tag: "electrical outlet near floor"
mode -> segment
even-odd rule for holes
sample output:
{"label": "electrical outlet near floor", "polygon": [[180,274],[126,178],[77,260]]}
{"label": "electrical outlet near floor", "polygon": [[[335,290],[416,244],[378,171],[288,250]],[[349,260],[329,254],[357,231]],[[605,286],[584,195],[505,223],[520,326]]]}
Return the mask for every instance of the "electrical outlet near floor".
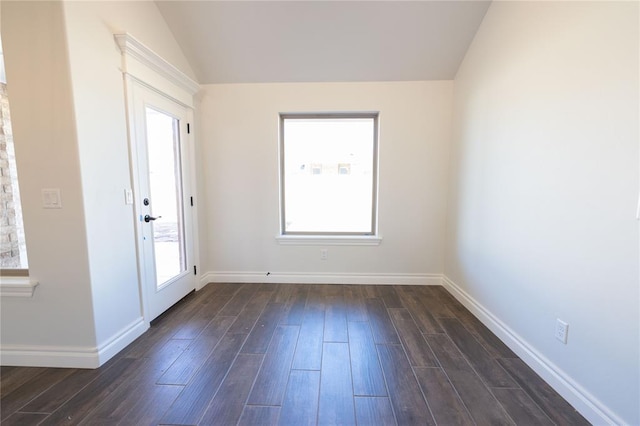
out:
{"label": "electrical outlet near floor", "polygon": [[568,330],[569,324],[559,319],[557,319],[555,331],[555,335],[556,339],[560,341],[564,344],[567,344]]}
{"label": "electrical outlet near floor", "polygon": [[327,260],[328,258],[328,249],[320,249],[320,259],[323,260]]}

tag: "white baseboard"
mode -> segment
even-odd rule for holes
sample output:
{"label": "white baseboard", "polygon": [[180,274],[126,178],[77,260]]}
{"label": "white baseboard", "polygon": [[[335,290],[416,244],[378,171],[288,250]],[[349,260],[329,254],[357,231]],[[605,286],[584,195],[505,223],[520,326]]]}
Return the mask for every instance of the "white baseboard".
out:
{"label": "white baseboard", "polygon": [[149,328],[149,324],[144,321],[143,317],[140,317],[125,327],[119,332],[112,336],[109,340],[98,346],[98,351],[97,349],[99,365],[103,364],[139,337]]}
{"label": "white baseboard", "polygon": [[139,318],[123,329],[99,347],[46,346],[26,345],[3,345],[0,349],[0,365],[7,366],[19,366],[65,368],[83,368],[92,369],[97,368],[112,357],[147,330],[148,326],[143,319]]}
{"label": "white baseboard", "polygon": [[378,285],[385,284],[408,285],[442,285],[442,274],[383,274],[375,273],[371,274],[363,273],[321,273],[259,272],[216,271],[203,274],[200,281],[200,288],[209,283],[225,282],[232,283],[287,283],[310,284],[367,284]]}
{"label": "white baseboard", "polygon": [[96,347],[48,346],[24,345],[2,345],[0,352],[0,365],[5,366],[46,367],[63,368],[86,368],[91,369],[99,367],[99,360]]}
{"label": "white baseboard", "polygon": [[599,425],[623,425],[624,421],[585,389],[574,381],[570,376],[554,364],[525,340],[459,286],[447,277],[442,276],[442,285],[525,362],[529,366],[591,423]]}

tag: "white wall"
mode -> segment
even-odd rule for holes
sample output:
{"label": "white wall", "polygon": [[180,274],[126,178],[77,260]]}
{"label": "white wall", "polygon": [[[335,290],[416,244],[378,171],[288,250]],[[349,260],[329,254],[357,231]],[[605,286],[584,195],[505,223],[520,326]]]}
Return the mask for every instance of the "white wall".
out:
{"label": "white wall", "polygon": [[[1,26],[17,162],[28,251],[30,275],[40,283],[32,299],[1,299],[1,334],[2,350],[29,351],[36,346],[49,351],[72,348],[77,351],[88,350],[95,346],[95,338],[82,193],[70,81],[61,5],[54,2],[3,2]],[[41,188],[60,188],[63,208],[59,210],[42,209]]]}
{"label": "white wall", "polygon": [[[128,32],[189,75],[194,75],[153,2],[10,2],[2,1],[2,31],[15,136],[18,170],[23,197],[25,224],[31,276],[41,282],[32,299],[2,299],[2,338],[3,358],[38,365],[62,366],[67,361],[70,366],[95,366],[97,352],[101,363],[143,330],[136,261],[133,208],[124,204],[124,189],[131,187],[121,55],[113,37],[114,33]],[[41,209],[40,188],[61,187],[63,210],[45,210]]]}
{"label": "white wall", "polygon": [[[639,230],[635,215],[639,189],[638,2],[493,2],[455,80],[451,202],[445,275],[475,302],[509,327],[512,335],[537,353],[538,371],[545,362],[570,384],[558,389],[598,425],[606,418],[629,424],[639,424],[640,377],[639,306]],[[567,346],[553,339],[556,317],[570,323]],[[531,360],[530,354],[519,353]]]}
{"label": "white wall", "polygon": [[[441,274],[443,267],[446,174],[450,125],[452,85],[450,81],[391,83],[267,84],[206,85],[202,99],[200,135],[208,231],[201,239],[208,242],[208,257],[203,258],[203,270],[211,273],[205,279],[282,280],[284,273],[295,274],[297,280],[328,279],[322,274],[363,274],[370,278],[382,275],[396,275],[390,280],[399,279],[402,274],[415,274],[422,282],[431,274]],[[329,246],[328,260],[321,262],[318,247],[282,246],[274,239],[279,233],[279,208],[278,129],[280,112],[367,111],[380,111],[379,170],[379,231],[383,238],[382,245],[371,247]],[[273,273],[268,279],[265,272]]]}

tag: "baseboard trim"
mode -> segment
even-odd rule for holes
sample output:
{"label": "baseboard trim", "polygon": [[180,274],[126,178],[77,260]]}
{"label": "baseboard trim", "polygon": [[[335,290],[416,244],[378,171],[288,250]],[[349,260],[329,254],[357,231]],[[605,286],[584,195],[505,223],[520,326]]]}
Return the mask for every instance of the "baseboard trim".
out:
{"label": "baseboard trim", "polygon": [[208,283],[226,282],[233,283],[287,283],[310,284],[367,284],[378,285],[385,284],[408,285],[442,285],[442,274],[383,274],[375,273],[371,274],[365,273],[316,273],[264,272],[249,272],[217,271],[204,273],[200,281],[200,289]]}
{"label": "baseboard trim", "polygon": [[91,347],[53,346],[21,345],[3,345],[0,351],[0,365],[5,366],[41,367],[62,368],[82,368],[93,369],[99,367],[99,360],[97,348]]}
{"label": "baseboard trim", "polygon": [[48,367],[55,368],[79,368],[94,369],[99,367],[147,330],[148,326],[143,319],[139,318],[123,329],[99,347],[55,346],[23,345],[7,345],[3,344],[0,350],[0,365],[8,366]]}
{"label": "baseboard trim", "polygon": [[149,324],[145,322],[144,317],[139,317],[127,326],[113,336],[106,342],[98,346],[98,351],[97,349],[99,366],[102,365],[139,337],[149,328]]}
{"label": "baseboard trim", "polygon": [[592,424],[623,425],[624,421],[584,388],[578,384],[566,373],[554,364],[491,312],[459,286],[443,274],[442,284],[449,292],[468,309],[486,326],[495,334],[528,365]]}

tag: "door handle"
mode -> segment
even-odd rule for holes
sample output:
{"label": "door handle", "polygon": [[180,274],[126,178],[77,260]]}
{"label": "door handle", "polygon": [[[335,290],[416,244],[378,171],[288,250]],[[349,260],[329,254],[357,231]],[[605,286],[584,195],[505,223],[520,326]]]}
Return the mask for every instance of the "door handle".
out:
{"label": "door handle", "polygon": [[161,216],[153,217],[147,214],[147,215],[144,216],[144,221],[148,223],[148,222],[152,221],[156,221],[154,220],[161,218]]}

